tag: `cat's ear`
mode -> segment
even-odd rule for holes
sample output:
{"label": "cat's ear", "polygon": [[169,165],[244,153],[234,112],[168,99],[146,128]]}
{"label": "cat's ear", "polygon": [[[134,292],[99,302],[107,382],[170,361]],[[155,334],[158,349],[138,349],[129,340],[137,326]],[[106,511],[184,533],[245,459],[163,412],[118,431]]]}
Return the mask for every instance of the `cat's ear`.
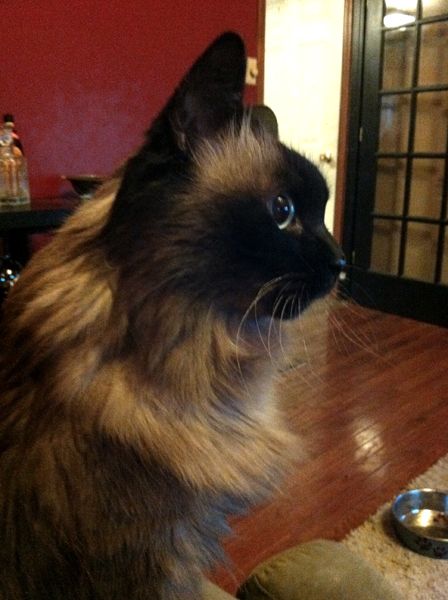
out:
{"label": "cat's ear", "polygon": [[246,113],[253,130],[257,131],[261,131],[272,136],[274,139],[279,140],[279,131],[278,122],[275,114],[272,109],[265,105],[254,105],[247,109]]}
{"label": "cat's ear", "polygon": [[234,119],[238,120],[242,116],[246,65],[245,45],[239,35],[229,32],[223,34],[213,42],[197,60],[183,79],[163,112],[164,120],[169,126],[177,146],[183,151],[194,147],[198,139],[211,137]]}

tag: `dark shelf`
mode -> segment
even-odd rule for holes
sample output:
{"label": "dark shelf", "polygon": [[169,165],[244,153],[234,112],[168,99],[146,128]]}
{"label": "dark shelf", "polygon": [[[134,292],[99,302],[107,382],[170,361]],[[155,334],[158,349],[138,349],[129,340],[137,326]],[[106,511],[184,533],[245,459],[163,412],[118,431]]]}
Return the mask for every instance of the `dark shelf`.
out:
{"label": "dark shelf", "polygon": [[32,199],[30,205],[13,207],[0,207],[0,234],[7,233],[18,230],[26,230],[29,232],[43,231],[60,226],[67,216],[79,205],[80,201],[78,197],[74,195],[69,195],[62,197],[52,198]]}
{"label": "dark shelf", "polygon": [[36,233],[44,233],[59,227],[80,203],[79,197],[74,194],[69,194],[64,196],[51,198],[38,198],[32,199],[30,205],[13,207],[0,207],[0,237],[3,241],[4,250],[24,266],[31,254],[29,236]]}

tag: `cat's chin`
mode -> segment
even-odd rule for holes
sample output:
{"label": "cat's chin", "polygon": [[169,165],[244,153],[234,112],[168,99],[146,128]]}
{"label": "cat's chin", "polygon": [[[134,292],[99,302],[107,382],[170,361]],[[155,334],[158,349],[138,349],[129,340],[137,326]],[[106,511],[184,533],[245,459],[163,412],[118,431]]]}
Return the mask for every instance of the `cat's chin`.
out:
{"label": "cat's chin", "polygon": [[284,297],[281,297],[277,294],[273,294],[264,298],[259,309],[260,314],[271,320],[282,321],[289,321],[297,319],[301,316],[312,303],[328,295],[334,288],[337,281],[337,276],[329,276],[326,280],[322,280],[317,283],[304,283],[295,290],[294,293],[290,293]]}
{"label": "cat's chin", "polygon": [[305,283],[296,283],[289,285],[287,291],[284,286],[281,291],[273,291],[262,297],[254,308],[252,312],[259,319],[265,319],[279,321],[288,321],[296,319],[301,315],[317,296]]}

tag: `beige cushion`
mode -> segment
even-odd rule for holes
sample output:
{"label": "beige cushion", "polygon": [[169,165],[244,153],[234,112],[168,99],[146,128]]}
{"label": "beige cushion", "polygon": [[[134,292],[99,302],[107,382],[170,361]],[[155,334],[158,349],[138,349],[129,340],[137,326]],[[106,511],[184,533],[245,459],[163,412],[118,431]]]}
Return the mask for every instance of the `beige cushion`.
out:
{"label": "beige cushion", "polygon": [[236,596],[242,600],[404,600],[401,595],[388,584],[380,573],[375,570],[367,563],[340,543],[326,540],[319,540],[299,545],[277,555],[258,566],[240,589]]}
{"label": "beige cushion", "polygon": [[201,600],[235,600],[235,597],[230,595],[217,586],[206,580],[204,580],[203,588],[203,592]]}

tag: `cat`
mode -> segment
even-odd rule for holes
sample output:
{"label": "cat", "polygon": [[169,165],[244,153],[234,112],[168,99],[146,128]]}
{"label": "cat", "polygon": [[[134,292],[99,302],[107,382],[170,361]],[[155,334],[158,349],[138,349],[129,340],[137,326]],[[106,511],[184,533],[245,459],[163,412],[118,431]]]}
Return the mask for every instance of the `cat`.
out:
{"label": "cat", "polygon": [[262,339],[274,319],[295,320],[312,301],[331,291],[343,265],[342,253],[322,222],[329,192],[323,177],[310,161],[284,145],[243,107],[246,54],[241,37],[229,31],[216,39],[194,63],[148,131],[141,149],[68,219],[51,243],[33,257],[5,303],[2,327],[0,422],[0,600],[196,599],[201,596],[201,573],[221,558],[220,540],[228,531],[227,518],[268,497],[279,484],[293,453],[294,439],[277,407],[272,390],[275,368]]}

